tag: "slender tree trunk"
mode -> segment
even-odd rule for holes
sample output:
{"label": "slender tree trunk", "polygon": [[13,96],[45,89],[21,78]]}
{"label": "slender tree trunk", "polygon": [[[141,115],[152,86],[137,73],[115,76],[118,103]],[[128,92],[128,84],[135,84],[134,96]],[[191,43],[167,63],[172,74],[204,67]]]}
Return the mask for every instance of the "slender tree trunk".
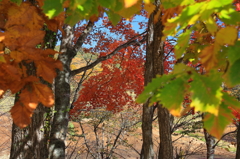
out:
{"label": "slender tree trunk", "polygon": [[92,28],[94,24],[95,23],[89,22],[86,28],[79,38],[78,39],[75,45],[73,45],[73,40],[74,36],[73,31],[74,33],[73,28],[68,25],[65,25],[63,29],[64,29],[65,33],[64,38],[63,36],[61,40],[60,52],[63,53],[59,55],[58,59],[62,62],[63,66],[63,70],[58,70],[57,72],[57,76],[55,79],[55,111],[56,113],[54,115],[52,127],[50,135],[49,154],[49,159],[64,159],[65,157],[65,148],[66,150],[65,141],[68,128],[69,116],[69,111],[71,107],[70,104],[70,80],[71,72],[70,65],[72,60],[76,55],[78,50],[79,51],[80,50],[85,39],[92,29]]}
{"label": "slender tree trunk", "polygon": [[147,103],[144,103],[143,107],[142,124],[142,131],[143,143],[141,153],[141,159],[147,159],[151,158],[153,159],[154,157],[153,143],[152,138],[152,123],[153,113],[153,109],[152,105],[151,107],[147,106],[149,105],[149,102],[145,102]]}
{"label": "slender tree trunk", "polygon": [[70,68],[70,64],[72,59],[75,55],[76,53],[73,49],[71,50],[73,35],[72,27],[65,25],[64,31],[65,30],[66,31],[66,35],[62,39],[60,50],[63,53],[59,55],[58,59],[62,62],[63,66],[63,70],[58,70],[57,72],[57,76],[55,79],[55,110],[52,127],[50,135],[49,156],[50,159],[64,159],[65,157],[65,142],[67,130],[68,126],[69,116],[68,112],[70,108],[70,72],[71,72]]}
{"label": "slender tree trunk", "polygon": [[[143,141],[141,153],[141,159],[147,159],[154,158],[154,154],[152,136],[152,126],[153,110],[153,106],[149,106],[149,100],[143,104],[142,127],[142,133]],[[153,76],[153,65],[152,61],[153,57],[153,37],[154,33],[153,22],[154,15],[152,14],[151,13],[148,24],[147,42],[146,57],[145,68],[144,81],[146,86],[152,80]]]}
{"label": "slender tree trunk", "polygon": [[209,134],[206,130],[205,128],[204,130],[204,134],[206,142],[207,152],[207,159],[214,159],[214,154],[215,148],[213,147],[215,143],[215,138]]}

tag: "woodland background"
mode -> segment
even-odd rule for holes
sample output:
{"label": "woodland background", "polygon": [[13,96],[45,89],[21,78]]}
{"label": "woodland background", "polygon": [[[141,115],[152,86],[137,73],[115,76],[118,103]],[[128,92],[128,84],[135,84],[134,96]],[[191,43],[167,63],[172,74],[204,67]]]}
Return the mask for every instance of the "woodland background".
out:
{"label": "woodland background", "polygon": [[99,159],[122,158],[159,158],[164,159],[176,158],[206,157],[210,159],[217,157],[240,159],[239,92],[240,76],[239,34],[240,0],[184,0],[180,1],[170,0],[59,0],[0,0],[0,58],[1,132],[7,139],[1,142],[1,150],[5,156],[8,151],[10,159],[34,159],[95,158]]}

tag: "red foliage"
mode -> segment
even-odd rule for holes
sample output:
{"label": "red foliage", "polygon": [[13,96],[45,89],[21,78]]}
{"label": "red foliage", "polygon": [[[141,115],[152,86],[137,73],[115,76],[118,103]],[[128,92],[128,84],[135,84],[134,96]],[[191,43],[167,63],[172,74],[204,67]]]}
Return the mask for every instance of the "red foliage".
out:
{"label": "red foliage", "polygon": [[235,116],[235,120],[234,118],[233,121],[234,124],[238,124],[240,120],[240,112],[239,112],[236,110],[230,107],[228,108],[233,112],[231,113]]}
{"label": "red foliage", "polygon": [[141,57],[137,57],[132,54],[124,53],[122,53],[115,56],[111,59],[104,61],[102,64],[103,71],[97,75],[91,77],[83,84],[83,88],[80,92],[80,96],[74,104],[75,106],[73,111],[80,109],[84,109],[89,110],[95,108],[105,107],[111,111],[122,111],[123,106],[127,105],[132,106],[136,106],[134,100],[134,96],[140,94],[143,89],[144,82],[143,73],[144,59]]}

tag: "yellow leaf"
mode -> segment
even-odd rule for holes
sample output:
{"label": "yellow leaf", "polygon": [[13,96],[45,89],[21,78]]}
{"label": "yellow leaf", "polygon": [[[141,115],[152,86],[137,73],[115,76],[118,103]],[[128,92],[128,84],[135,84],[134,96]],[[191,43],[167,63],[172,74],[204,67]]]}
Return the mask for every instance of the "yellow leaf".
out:
{"label": "yellow leaf", "polygon": [[124,0],[125,6],[125,8],[128,8],[132,6],[137,3],[138,0]]}
{"label": "yellow leaf", "polygon": [[144,4],[144,8],[149,14],[150,15],[154,10],[156,6],[154,4],[150,3],[146,4]]}
{"label": "yellow leaf", "polygon": [[216,39],[216,43],[220,44],[221,45],[227,44],[232,45],[234,45],[235,41],[237,40],[238,32],[236,28],[231,26],[226,26],[228,27],[222,28],[217,32]]}
{"label": "yellow leaf", "polygon": [[205,47],[201,52],[200,56],[199,54],[200,60],[201,62],[207,71],[208,71],[216,65],[218,61],[217,62],[216,54],[216,50],[214,49],[214,45],[212,45]]}

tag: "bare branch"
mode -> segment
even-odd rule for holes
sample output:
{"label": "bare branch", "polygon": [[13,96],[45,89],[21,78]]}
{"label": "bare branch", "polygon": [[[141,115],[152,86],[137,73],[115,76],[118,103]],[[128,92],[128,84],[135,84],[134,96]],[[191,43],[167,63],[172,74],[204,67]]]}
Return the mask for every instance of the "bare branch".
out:
{"label": "bare branch", "polygon": [[225,134],[213,145],[213,150],[221,140],[226,136],[232,133],[236,133],[237,132],[237,128],[236,130],[229,132]]}

